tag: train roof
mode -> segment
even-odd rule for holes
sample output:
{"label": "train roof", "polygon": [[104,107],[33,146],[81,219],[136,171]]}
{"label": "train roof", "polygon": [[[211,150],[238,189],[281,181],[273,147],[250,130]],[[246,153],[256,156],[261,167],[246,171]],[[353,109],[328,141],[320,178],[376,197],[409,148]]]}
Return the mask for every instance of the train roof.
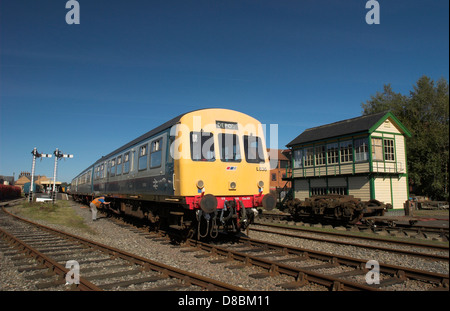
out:
{"label": "train roof", "polygon": [[187,114],[188,113],[184,113],[166,122],[146,133],[140,136],[119,148],[115,150],[104,156],[94,163],[95,164],[104,160],[115,154],[125,150],[140,142],[141,141],[153,136],[168,128],[169,128],[178,123],[183,116]]}
{"label": "train roof", "polygon": [[181,114],[166,122],[157,127],[142,135],[113,151],[104,156],[103,156],[75,177],[74,179],[78,177],[90,169],[97,164],[102,162],[114,155],[123,151],[137,144],[141,141],[151,137],[171,127],[179,122],[183,116],[198,111],[213,109],[226,109],[224,108],[203,108],[201,109],[197,109]]}
{"label": "train roof", "polygon": [[198,111],[213,109],[225,109],[223,108],[204,108],[200,109],[197,109],[181,114],[166,122],[146,133],[140,136],[119,148],[102,157],[93,164],[94,165],[105,160],[110,157],[127,149],[137,144],[141,141],[151,137],[171,127],[179,122],[182,117],[188,114]]}

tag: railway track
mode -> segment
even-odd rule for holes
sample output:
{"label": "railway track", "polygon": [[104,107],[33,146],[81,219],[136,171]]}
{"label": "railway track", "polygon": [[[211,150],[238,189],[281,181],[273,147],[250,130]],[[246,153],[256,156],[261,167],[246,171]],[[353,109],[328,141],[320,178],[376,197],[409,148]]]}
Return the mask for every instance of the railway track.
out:
{"label": "railway track", "polygon": [[[399,225],[392,221],[380,222],[375,223],[373,220],[369,220],[365,223],[360,223],[353,225],[346,225],[347,230],[353,230],[362,232],[383,233],[390,235],[395,235],[401,237],[410,237],[418,239],[426,239],[430,237],[444,241],[449,241],[449,232],[448,228],[439,228],[427,226],[409,225]],[[287,213],[263,213],[258,215],[256,222],[258,224],[270,224],[291,223],[297,227],[297,222],[293,222],[291,219],[291,215]],[[307,219],[303,219],[302,224],[307,224],[311,227],[317,224]],[[330,221],[331,226],[342,226],[342,224]],[[325,224],[328,220],[324,220]]]}
{"label": "railway track", "polygon": [[372,280],[367,281],[366,277],[372,277],[374,265],[368,265],[368,261],[350,257],[333,254],[259,240],[243,237],[239,237],[236,244],[226,245],[215,245],[194,240],[188,240],[189,245],[207,252],[212,256],[221,257],[215,261],[226,262],[233,260],[238,261],[245,265],[254,265],[262,268],[267,271],[255,277],[268,277],[280,274],[284,274],[292,277],[296,280],[280,285],[281,288],[292,289],[304,286],[311,282],[318,284],[329,290],[342,290],[346,291],[359,290],[369,291],[378,290],[385,290],[391,285],[408,282],[423,282],[429,285],[429,290],[449,290],[448,275],[403,267],[387,264],[379,263],[380,282],[378,284],[373,278],[373,284],[369,284]]}
{"label": "railway track", "polygon": [[260,232],[279,235],[296,238],[343,245],[352,246],[369,249],[422,258],[432,260],[436,260],[449,262],[449,246],[425,243],[407,240],[397,240],[384,238],[373,236],[364,236],[346,233],[332,232],[312,230],[304,228],[288,227],[275,224],[260,224],[250,227],[250,232]]}
{"label": "railway track", "polygon": [[[292,290],[311,284],[318,284],[324,287],[318,290],[362,290],[375,291],[378,289],[361,284],[356,284],[344,280],[340,280],[347,286],[344,288],[340,282],[336,283],[330,278],[319,274],[310,280],[304,280],[305,275],[298,271],[286,273],[286,270],[279,270],[278,265],[268,262],[262,258],[259,260],[254,260],[262,254],[258,254],[254,258],[250,255],[245,254],[241,254],[242,251],[232,249],[240,246],[247,247],[248,243],[233,239],[233,241],[231,245],[221,247],[218,245],[202,242],[192,239],[187,240],[181,247],[180,252],[185,253],[195,253],[194,257],[199,258],[212,258],[209,262],[216,265],[225,264],[224,268],[233,269],[243,269],[254,266],[259,268],[256,273],[252,270],[250,277],[256,279],[264,278],[269,276],[276,277],[282,274],[289,276],[288,281],[279,284],[279,289]],[[162,230],[150,233],[143,228],[136,226],[132,223],[128,223],[119,218],[113,218],[113,221],[120,226],[136,233],[142,234],[156,241],[168,243],[170,240],[169,234]],[[251,253],[261,251],[261,248],[257,247],[243,252]],[[299,286],[299,272],[301,275],[302,282]],[[241,263],[234,264],[233,261],[240,261]],[[268,269],[268,272],[263,271]],[[310,273],[315,275],[315,272]],[[239,243],[237,246],[235,242]],[[261,256],[265,257],[267,254]],[[224,256],[226,258],[219,258]]]}
{"label": "railway track", "polygon": [[[194,252],[196,258],[204,258],[220,270],[244,268],[243,272],[253,270],[252,278],[263,278],[267,277],[275,281],[261,280],[256,282],[275,282],[280,289],[293,290],[303,290],[307,289],[320,290],[393,290],[388,287],[397,284],[408,284],[412,282],[424,283],[422,288],[438,290],[448,290],[448,275],[433,273],[389,265],[380,264],[380,284],[367,284],[365,277],[372,272],[370,267],[366,268],[366,261],[364,260],[330,254],[284,245],[255,240],[242,237],[238,240],[231,243],[216,245],[190,240],[188,241],[189,249],[182,246],[180,252]],[[168,243],[170,239],[158,236],[145,230],[141,231],[123,222],[122,226],[153,240]],[[169,285],[155,285],[159,290],[166,289],[177,289],[196,290],[194,286],[186,287],[186,277],[180,277],[173,288]],[[83,263],[82,276],[91,281],[88,277],[99,273],[98,267],[101,263],[94,264],[90,267]],[[145,264],[136,259],[126,264],[128,270],[144,270]],[[102,289],[108,289],[108,283],[115,283],[124,282],[123,280],[117,281],[107,279],[98,283],[92,282]],[[125,286],[132,284],[139,272],[132,276],[128,276],[129,282],[118,285]],[[108,253],[103,260],[111,259],[120,259],[120,256]],[[113,265],[121,266],[120,262],[107,262]],[[218,289],[212,285],[206,285],[206,287]],[[231,290],[238,290],[243,288],[239,287]],[[59,287],[65,289],[64,284]],[[157,271],[158,275],[164,274]],[[250,269],[250,266],[258,267]],[[85,270],[91,268],[91,272]],[[173,278],[169,276],[166,280]],[[107,271],[111,274],[111,270]]]}
{"label": "railway track", "polygon": [[[281,275],[286,275],[292,277],[292,281],[279,284],[280,289],[294,290],[313,283],[323,286],[323,290],[384,290],[392,285],[409,282],[421,282],[426,283],[430,290],[448,290],[448,275],[424,271],[386,264],[380,264],[380,269],[382,281],[378,284],[367,285],[365,277],[371,271],[365,267],[368,261],[364,260],[295,247],[242,237],[241,237],[230,244],[225,243],[220,245],[202,242],[191,239],[186,243],[192,249],[183,249],[182,252],[198,252],[195,257],[211,258],[210,262],[214,264],[224,264],[227,269],[236,269],[254,266],[261,268],[263,272],[256,273],[250,277],[258,278],[273,277]],[[431,253],[422,257],[434,260],[448,260],[448,256],[436,257]],[[122,226],[127,227],[131,230],[139,232],[145,232],[122,222]],[[154,234],[153,238],[167,242],[168,238]],[[399,252],[409,256],[415,256],[415,252],[403,252]],[[392,252],[397,251],[392,248]],[[236,261],[240,263],[232,263]]]}
{"label": "railway track", "polygon": [[[117,289],[123,287],[136,286],[136,289],[147,290],[225,290],[240,291],[245,289],[176,268],[83,238],[32,222],[11,214],[3,208],[0,212],[0,233],[1,241],[0,248],[3,254],[11,259],[17,267],[18,271],[27,272],[26,278],[35,282],[36,289],[64,290],[68,289],[89,290],[98,290]],[[78,276],[77,265],[82,265],[83,267]]]}
{"label": "railway track", "polygon": [[[366,268],[367,260],[363,260],[346,256],[340,256],[317,251],[242,237],[240,237],[230,245],[225,244],[221,245],[196,241],[191,239],[185,243],[193,248],[189,250],[183,250],[189,252],[205,251],[205,254],[197,254],[196,257],[211,257],[214,264],[226,264],[229,269],[240,268],[253,265],[261,268],[266,271],[254,274],[255,278],[272,277],[282,274],[293,277],[294,281],[278,284],[282,288],[290,290],[302,287],[312,283],[322,285],[325,290],[384,290],[392,285],[409,282],[420,282],[427,283],[432,290],[448,290],[448,275],[436,273],[387,264],[380,264],[380,269],[382,281],[378,284],[367,285],[365,277],[370,271]],[[448,255],[441,255],[377,246],[372,247],[364,244],[329,240],[325,239],[315,238],[317,241],[351,245],[383,251],[387,251],[404,255],[424,258],[430,260],[439,260],[448,262]],[[448,246],[431,245],[415,242],[400,242],[374,237],[355,237],[366,241],[375,239],[384,244],[389,243],[410,247],[422,247],[441,252],[448,252]],[[122,226],[142,232],[146,232],[122,222]],[[335,236],[348,237],[348,234],[328,233]],[[260,229],[250,228],[250,231],[265,231]],[[229,264],[233,261],[240,261],[240,264]],[[162,241],[168,238],[158,237]],[[301,263],[301,267],[296,266],[296,263]]]}

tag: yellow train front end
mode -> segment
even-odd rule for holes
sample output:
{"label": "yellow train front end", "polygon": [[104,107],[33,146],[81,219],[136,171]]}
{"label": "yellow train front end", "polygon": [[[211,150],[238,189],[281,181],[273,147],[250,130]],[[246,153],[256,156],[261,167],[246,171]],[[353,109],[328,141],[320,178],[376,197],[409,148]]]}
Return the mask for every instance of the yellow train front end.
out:
{"label": "yellow train front end", "polygon": [[174,139],[171,145],[171,153],[174,159],[174,176],[173,183],[175,195],[183,197],[188,209],[195,211],[199,227],[202,222],[206,223],[203,233],[214,235],[219,227],[228,231],[238,231],[246,228],[253,218],[256,212],[256,208],[263,206],[267,209],[272,209],[276,203],[275,197],[269,194],[269,184],[270,164],[267,152],[262,125],[259,121],[243,113],[225,109],[204,109],[185,114],[173,129],[171,134]]}

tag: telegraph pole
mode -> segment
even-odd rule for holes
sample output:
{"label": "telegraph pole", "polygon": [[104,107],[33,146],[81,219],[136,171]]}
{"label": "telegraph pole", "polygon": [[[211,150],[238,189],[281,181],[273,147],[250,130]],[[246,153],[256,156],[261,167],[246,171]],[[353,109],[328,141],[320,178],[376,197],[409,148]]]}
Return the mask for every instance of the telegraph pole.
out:
{"label": "telegraph pole", "polygon": [[30,189],[28,198],[28,202],[32,202],[33,198],[34,176],[35,174],[35,166],[36,158],[44,157],[48,157],[50,158],[53,156],[50,154],[41,154],[38,152],[36,146],[31,153],[33,154],[32,169],[31,176]]}
{"label": "telegraph pole", "polygon": [[56,185],[57,167],[57,163],[60,158],[73,158],[73,155],[71,154],[63,154],[57,147],[56,150],[54,151],[55,159],[54,170],[53,183],[52,198],[52,202],[54,205],[56,198]]}

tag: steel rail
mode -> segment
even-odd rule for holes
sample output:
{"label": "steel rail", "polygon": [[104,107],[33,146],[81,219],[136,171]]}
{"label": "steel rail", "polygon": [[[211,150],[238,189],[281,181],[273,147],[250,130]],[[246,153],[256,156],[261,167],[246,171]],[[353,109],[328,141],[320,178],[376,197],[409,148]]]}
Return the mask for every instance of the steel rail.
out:
{"label": "steel rail", "polygon": [[117,258],[125,259],[126,260],[142,266],[147,271],[151,270],[160,272],[164,275],[178,279],[182,281],[186,284],[192,284],[210,290],[242,291],[246,291],[246,289],[213,279],[180,269],[154,261],[110,246],[95,242],[85,238],[81,237],[43,225],[35,223],[34,222],[13,214],[3,208],[2,208],[6,213],[20,220],[51,232],[53,232],[79,242],[85,245],[99,249]]}
{"label": "steel rail", "polygon": [[[312,229],[296,227],[286,227],[281,225],[273,224],[258,223],[254,223],[254,225],[258,225],[262,226],[278,228],[287,230],[303,232],[334,236],[341,237],[352,238],[364,240],[383,242],[386,242],[394,244],[405,245],[405,244],[413,246],[434,249],[444,251],[449,251],[449,246],[442,245],[438,245],[426,243],[409,241],[401,241],[389,239],[373,236],[361,236],[353,234],[348,234],[336,232],[332,232]],[[250,228],[251,231],[255,228]]]}
{"label": "steel rail", "polygon": [[[244,237],[240,237],[239,240],[257,246],[264,246],[276,249],[282,249],[291,254],[300,254],[307,253],[309,257],[325,260],[334,260],[338,263],[358,267],[364,267],[368,260],[333,254],[307,249],[280,244],[271,242],[253,239]],[[448,288],[449,282],[449,275],[410,268],[383,263],[380,263],[380,272],[385,273],[399,275],[399,276],[403,275],[408,278],[425,281],[430,281],[441,285]]]}
{"label": "steel rail", "polygon": [[[302,236],[290,233],[274,231],[252,227],[248,230],[259,232],[282,235],[284,236],[303,239],[336,244],[359,247],[364,248],[396,253],[411,256],[419,257],[436,260],[449,261],[449,256],[434,254],[423,253],[415,251],[396,249],[381,246],[377,246],[357,243],[343,241],[333,240],[323,238],[306,236]],[[414,247],[417,243],[410,243],[405,241],[401,241],[400,245]],[[434,248],[436,249],[449,251],[448,247],[443,247],[441,248]],[[379,242],[390,242],[386,239],[383,239],[383,241],[379,240],[373,240]],[[352,238],[352,236],[344,235],[340,237],[348,238]],[[275,227],[282,230],[286,228],[280,227]],[[289,230],[289,228],[286,229]]]}
{"label": "steel rail", "polygon": [[15,205],[17,203],[25,200],[24,198],[20,198],[18,199],[8,200],[0,202],[0,207],[2,207],[10,205]]}
{"label": "steel rail", "polygon": [[[450,229],[446,228],[439,228],[432,226],[421,225],[421,226],[410,226],[403,224],[397,224],[393,228],[393,226],[381,224],[377,224],[377,228],[381,229],[385,229],[397,231],[414,231],[418,233],[423,232],[421,233],[426,233],[441,234],[448,235]],[[283,219],[283,218],[289,219],[291,215],[289,214],[263,214],[258,216],[261,220],[266,219],[271,222],[274,218]],[[363,229],[368,229],[373,231],[374,227],[370,225],[361,224],[359,225],[353,225],[360,230]],[[261,223],[255,223],[258,224],[263,224]]]}
{"label": "steel rail", "polygon": [[[257,256],[252,256],[245,253],[230,250],[226,248],[201,242],[194,240],[188,240],[189,245],[223,256],[267,269],[271,272],[283,273],[301,279],[306,279],[333,289],[346,290],[377,290],[372,287],[313,272],[307,269],[297,268],[281,263],[270,261]],[[270,249],[280,250],[284,253],[314,259],[324,260],[330,263],[347,265],[364,271],[367,260],[332,254],[308,249],[304,249],[270,242],[241,237],[237,240],[245,244]],[[399,278],[407,278],[436,283],[440,286],[448,289],[449,285],[449,275],[425,271],[404,267],[380,263],[380,272],[393,275]]]}
{"label": "steel rail", "polygon": [[[6,240],[14,246],[19,249],[19,251],[33,258],[40,263],[47,267],[50,271],[59,276],[63,278],[71,271],[66,268],[51,258],[40,252],[23,241],[17,238],[1,228],[0,229],[0,236]],[[98,287],[84,278],[80,277],[79,280],[79,284],[72,284],[78,289],[82,291],[101,291],[102,289]]]}
{"label": "steel rail", "polygon": [[379,289],[370,286],[349,281],[326,275],[305,269],[300,268],[281,263],[277,263],[257,256],[252,256],[248,254],[237,251],[233,251],[226,248],[215,245],[213,245],[191,239],[187,241],[188,244],[221,256],[240,261],[246,264],[258,266],[268,270],[270,274],[275,274],[279,273],[294,277],[299,284],[305,284],[310,281],[311,282],[322,285],[332,290],[353,291],[379,291]]}

